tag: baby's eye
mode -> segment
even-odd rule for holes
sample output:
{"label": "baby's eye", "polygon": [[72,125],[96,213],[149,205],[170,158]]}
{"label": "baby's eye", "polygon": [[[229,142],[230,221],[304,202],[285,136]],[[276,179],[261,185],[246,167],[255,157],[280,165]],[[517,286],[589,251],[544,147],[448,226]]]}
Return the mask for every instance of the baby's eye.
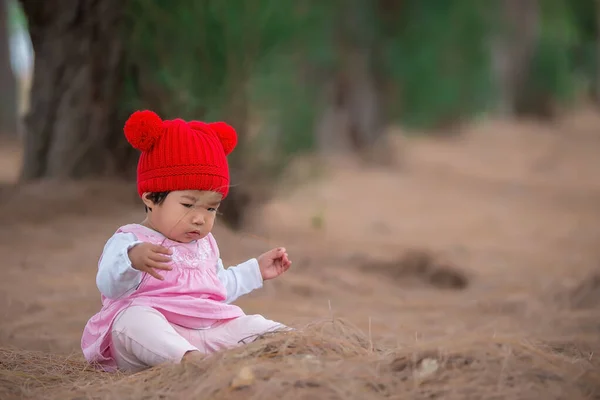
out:
{"label": "baby's eye", "polygon": [[217,210],[217,209],[213,207],[210,207],[209,206],[208,211],[212,212],[216,212]]}
{"label": "baby's eye", "polygon": [[182,203],[183,206],[187,208],[192,208],[193,206],[193,204],[188,204]]}

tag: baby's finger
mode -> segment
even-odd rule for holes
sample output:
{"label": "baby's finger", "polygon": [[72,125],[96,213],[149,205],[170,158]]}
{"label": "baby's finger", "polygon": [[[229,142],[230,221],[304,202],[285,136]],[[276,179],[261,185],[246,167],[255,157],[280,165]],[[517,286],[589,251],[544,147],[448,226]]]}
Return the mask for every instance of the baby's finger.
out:
{"label": "baby's finger", "polygon": [[163,270],[168,270],[168,271],[172,270],[172,267],[168,264],[163,262],[159,262],[151,260],[150,260],[145,264],[150,268],[151,268]]}
{"label": "baby's finger", "polygon": [[159,245],[153,245],[151,248],[152,251],[156,253],[167,254],[165,255],[170,255],[172,254],[172,250],[163,246]]}
{"label": "baby's finger", "polygon": [[150,255],[148,257],[150,260],[158,262],[169,262],[171,261],[171,257],[168,256],[163,254],[157,253],[150,253]]}
{"label": "baby's finger", "polygon": [[157,279],[161,281],[165,279],[159,274],[151,268],[148,268],[144,271],[147,273]]}
{"label": "baby's finger", "polygon": [[281,248],[275,248],[270,251],[271,258],[274,259],[281,258],[285,253],[285,249],[280,247]]}

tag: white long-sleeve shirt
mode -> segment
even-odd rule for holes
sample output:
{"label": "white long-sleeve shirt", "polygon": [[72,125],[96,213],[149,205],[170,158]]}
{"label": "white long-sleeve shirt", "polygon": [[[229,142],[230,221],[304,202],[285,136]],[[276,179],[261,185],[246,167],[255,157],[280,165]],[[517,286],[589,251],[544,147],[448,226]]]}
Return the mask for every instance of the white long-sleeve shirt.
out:
{"label": "white long-sleeve shirt", "polygon": [[[98,289],[106,298],[115,299],[125,295],[138,287],[142,280],[143,272],[133,268],[128,255],[128,250],[141,242],[131,233],[116,233],[106,242],[99,264],[96,280]],[[253,258],[244,263],[225,269],[221,259],[215,267],[219,279],[226,289],[227,293],[226,303],[231,303],[243,295],[262,287],[263,281],[257,260]]]}

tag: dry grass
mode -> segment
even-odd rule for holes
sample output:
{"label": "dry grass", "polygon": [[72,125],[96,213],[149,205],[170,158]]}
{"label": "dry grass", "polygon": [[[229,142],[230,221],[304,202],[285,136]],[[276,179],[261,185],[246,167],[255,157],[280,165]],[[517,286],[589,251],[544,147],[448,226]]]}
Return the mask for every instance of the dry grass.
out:
{"label": "dry grass", "polygon": [[[563,399],[593,398],[600,395],[600,372],[590,353],[567,352],[556,343],[538,343],[511,337],[484,338],[476,336],[396,348],[380,347],[366,334],[343,320],[327,320],[315,323],[296,331],[272,334],[242,347],[214,354],[199,362],[162,366],[129,376],[93,372],[80,361],[30,352],[3,350],[0,374],[3,390],[1,398],[62,399],[99,399],[116,398],[139,399],[310,399],[402,399],[406,398],[485,399]],[[571,344],[572,338],[564,338]]]}
{"label": "dry grass", "polygon": [[4,399],[19,398],[35,398],[44,393],[65,385],[77,385],[81,387],[110,378],[116,378],[117,375],[111,376],[99,373],[91,368],[78,357],[73,359],[60,355],[6,348],[1,348],[0,353],[0,398]]}

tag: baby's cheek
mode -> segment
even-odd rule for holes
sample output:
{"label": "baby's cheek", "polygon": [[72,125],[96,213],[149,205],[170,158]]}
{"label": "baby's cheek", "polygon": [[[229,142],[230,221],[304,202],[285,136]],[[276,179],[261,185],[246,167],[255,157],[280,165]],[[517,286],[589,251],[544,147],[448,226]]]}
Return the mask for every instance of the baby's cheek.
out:
{"label": "baby's cheek", "polygon": [[170,218],[165,220],[163,225],[165,229],[173,234],[176,234],[184,228],[182,227],[186,224],[181,223],[181,218]]}
{"label": "baby's cheek", "polygon": [[[191,218],[190,213],[185,212],[181,212],[174,215],[173,215],[171,219],[172,223],[177,224],[178,222],[182,222],[187,221]],[[184,224],[179,224],[182,225]]]}

